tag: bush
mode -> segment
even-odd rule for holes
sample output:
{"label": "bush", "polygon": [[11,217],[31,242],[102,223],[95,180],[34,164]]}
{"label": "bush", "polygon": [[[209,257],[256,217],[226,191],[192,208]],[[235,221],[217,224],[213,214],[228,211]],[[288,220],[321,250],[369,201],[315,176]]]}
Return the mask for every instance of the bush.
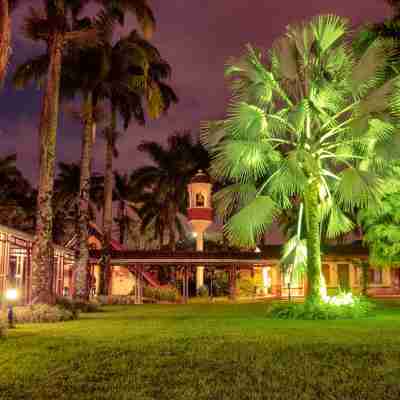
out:
{"label": "bush", "polygon": [[209,296],[209,290],[207,286],[205,285],[201,286],[197,289],[197,295],[202,298],[210,297]]}
{"label": "bush", "polygon": [[213,282],[213,295],[216,297],[226,296],[230,294],[229,281],[227,274],[223,273],[222,274],[216,273]]}
{"label": "bush", "polygon": [[130,305],[135,304],[135,297],[132,295],[116,295],[108,296],[104,295],[100,295],[95,298],[95,302],[99,305]]}
{"label": "bush", "polygon": [[256,288],[255,279],[249,276],[244,275],[246,276],[241,276],[237,282],[237,285],[239,296],[244,297],[251,297],[255,296],[256,292]]}
{"label": "bush", "polygon": [[143,290],[143,297],[149,299],[156,301],[174,302],[178,301],[180,296],[179,295],[178,291],[176,288],[168,287],[154,288],[149,286],[145,286]]}
{"label": "bush", "polygon": [[[362,297],[355,297],[351,296],[352,301],[347,303],[342,294],[334,297],[332,301],[327,300],[320,303],[311,303],[307,302],[303,303],[276,303],[272,305],[268,311],[268,316],[272,318],[281,319],[319,320],[353,319],[361,318],[369,316],[374,308],[374,304]],[[348,300],[349,295],[346,295]]]}
{"label": "bush", "polygon": [[6,336],[7,330],[7,324],[6,320],[1,318],[1,315],[0,317],[0,339]]}
{"label": "bush", "polygon": [[52,306],[45,304],[36,304],[31,306],[15,307],[14,310],[14,318],[16,323],[32,323],[55,322],[66,321],[75,319],[78,317],[74,313],[59,306]]}
{"label": "bush", "polygon": [[56,299],[56,304],[60,307],[73,313],[76,318],[78,317],[80,312],[87,313],[99,312],[100,303],[92,301],[76,300],[66,297],[60,297]]}

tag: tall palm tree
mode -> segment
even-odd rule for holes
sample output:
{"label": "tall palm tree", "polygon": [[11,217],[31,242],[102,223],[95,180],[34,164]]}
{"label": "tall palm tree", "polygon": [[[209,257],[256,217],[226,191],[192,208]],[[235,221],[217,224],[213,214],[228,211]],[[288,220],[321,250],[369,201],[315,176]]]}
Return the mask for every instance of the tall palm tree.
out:
{"label": "tall palm tree", "polygon": [[380,42],[375,42],[361,57],[357,57],[346,44],[349,28],[346,21],[338,17],[329,15],[315,18],[310,22],[288,28],[287,33],[275,43],[265,63],[262,52],[249,47],[246,56],[228,67],[226,73],[232,84],[233,100],[226,119],[205,124],[204,139],[213,156],[211,171],[216,178],[228,181],[230,185],[217,194],[217,200],[222,203],[219,210],[236,211],[225,227],[232,240],[239,244],[253,246],[282,210],[300,205],[304,210],[306,225],[308,301],[320,301],[322,281],[320,247],[321,227],[325,224],[328,237],[335,237],[354,228],[347,214],[355,209],[378,206],[384,176],[390,169],[390,159],[397,157],[398,121],[400,102],[397,94],[399,82],[397,77],[388,81],[384,73],[387,56],[391,52]]}
{"label": "tall palm tree", "polygon": [[11,53],[11,14],[19,4],[21,0],[0,0],[0,83],[4,80],[6,73],[7,67]]}
{"label": "tall palm tree", "polygon": [[[61,237],[71,238],[65,235],[65,231],[69,229],[70,233],[78,232],[77,226],[80,224],[80,204],[81,200],[80,195],[81,166],[77,163],[68,163],[60,162],[58,165],[59,171],[54,184],[54,217],[56,221],[54,228],[59,233]],[[93,173],[90,177],[90,192],[88,196],[88,222],[95,219],[96,212],[100,210],[102,202],[103,182],[103,176]]]}
{"label": "tall palm tree", "polygon": [[117,201],[118,205],[118,214],[115,220],[119,228],[119,243],[124,244],[126,239],[127,231],[129,228],[129,221],[128,210],[133,207],[131,202],[134,197],[133,187],[128,175],[129,174],[120,174],[117,170],[114,174],[114,201]]}
{"label": "tall palm tree", "polygon": [[153,12],[147,0],[94,0],[98,3],[101,4],[108,15],[112,16],[122,25],[124,25],[126,14],[131,14],[136,17],[141,29],[141,31],[146,39],[150,39],[155,30],[156,22]]}
{"label": "tall palm tree", "polygon": [[[150,117],[157,118],[168,109],[171,103],[177,101],[177,97],[171,88],[162,81],[170,76],[170,67],[161,57],[157,49],[139,35],[135,30],[128,35],[123,37],[116,43],[108,48],[109,73],[99,89],[100,96],[108,99],[110,104],[110,124],[104,131],[106,141],[105,170],[103,225],[104,241],[103,245],[104,255],[104,275],[108,274],[108,264],[112,230],[113,158],[118,155],[116,148],[116,143],[120,134],[117,129],[118,114],[123,118],[125,130],[133,119],[140,124],[145,124],[145,107]],[[146,98],[147,108],[143,103]],[[106,284],[102,291],[107,291]]]}
{"label": "tall palm tree", "polygon": [[176,242],[176,230],[182,232],[181,221],[178,214],[185,214],[187,203],[187,186],[190,180],[199,169],[207,169],[209,165],[209,157],[207,152],[200,143],[194,143],[192,137],[189,132],[176,133],[168,138],[167,148],[155,142],[144,142],[138,146],[138,150],[147,154],[155,165],[141,167],[132,172],[131,177],[133,192],[137,194],[137,201],[143,204],[140,211],[143,222],[142,226],[143,230],[150,224],[154,225],[156,235],[161,247],[164,242],[165,231],[168,231],[170,249],[175,250]]}
{"label": "tall palm tree", "polygon": [[[54,178],[56,139],[59,109],[60,83],[63,51],[69,43],[80,43],[84,45],[95,42],[97,38],[97,31],[93,29],[88,29],[85,24],[81,24],[78,17],[84,6],[90,0],[43,0],[43,10],[32,8],[29,16],[25,18],[24,32],[27,37],[34,41],[43,41],[47,47],[45,56],[40,56],[35,60],[48,70],[44,86],[43,99],[39,128],[40,149],[39,166],[39,177],[36,226],[35,238],[32,250],[32,296],[33,302],[53,302],[50,279],[52,222],[52,201]],[[27,83],[22,73],[16,75],[21,79],[15,79],[16,86],[23,86]],[[43,63],[44,57],[48,58],[48,65]]]}

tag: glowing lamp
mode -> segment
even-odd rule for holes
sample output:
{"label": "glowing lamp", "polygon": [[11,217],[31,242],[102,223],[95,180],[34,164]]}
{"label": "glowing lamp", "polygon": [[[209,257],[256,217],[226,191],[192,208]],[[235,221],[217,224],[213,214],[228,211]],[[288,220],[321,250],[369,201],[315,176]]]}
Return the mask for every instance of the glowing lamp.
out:
{"label": "glowing lamp", "polygon": [[18,293],[17,289],[13,288],[9,288],[6,292],[6,299],[8,302],[8,322],[9,328],[13,328],[15,327],[14,320],[14,315],[13,304],[18,297]]}
{"label": "glowing lamp", "polygon": [[9,289],[7,289],[6,294],[6,299],[10,301],[14,301],[17,300],[18,296],[18,294],[17,289],[13,288]]}

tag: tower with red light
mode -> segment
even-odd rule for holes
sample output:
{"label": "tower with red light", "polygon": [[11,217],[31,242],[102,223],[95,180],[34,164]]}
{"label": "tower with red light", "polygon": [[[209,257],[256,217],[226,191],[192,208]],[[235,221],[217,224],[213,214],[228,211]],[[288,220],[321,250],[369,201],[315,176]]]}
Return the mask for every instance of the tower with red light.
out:
{"label": "tower with red light", "polygon": [[[204,233],[213,221],[213,212],[211,199],[212,185],[209,177],[207,174],[200,170],[191,180],[188,186],[189,201],[188,214],[188,219],[192,227],[196,240],[196,251],[204,251]],[[198,289],[204,285],[204,266],[198,266],[196,270],[196,288]]]}

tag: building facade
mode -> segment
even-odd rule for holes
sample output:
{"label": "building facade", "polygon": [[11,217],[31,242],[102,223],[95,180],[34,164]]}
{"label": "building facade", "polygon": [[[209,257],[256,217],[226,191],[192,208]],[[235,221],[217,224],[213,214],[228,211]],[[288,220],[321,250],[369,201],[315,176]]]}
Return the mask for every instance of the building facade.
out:
{"label": "building facade", "polygon": [[[286,274],[282,272],[279,263],[280,246],[265,246],[257,256],[258,260],[252,260],[251,253],[230,254],[215,252],[194,253],[186,252],[169,253],[153,251],[125,251],[119,243],[113,242],[113,250],[117,255],[127,253],[126,257],[118,256],[119,260],[112,267],[110,295],[123,296],[132,295],[137,287],[137,279],[139,272],[143,285],[162,287],[157,277],[161,266],[171,266],[177,283],[185,276],[195,283],[198,265],[204,268],[205,276],[226,275],[233,286],[235,295],[249,297],[264,297],[275,298],[302,297],[306,293],[307,283],[303,274]],[[0,225],[0,299],[11,286],[18,290],[20,304],[28,304],[31,300],[31,281],[32,277],[31,256],[33,237],[25,233]],[[368,259],[367,250],[354,243],[354,245],[331,247],[323,256],[323,275],[330,295],[340,290],[360,293],[363,285],[363,271],[359,263]],[[51,270],[53,293],[57,296],[72,296],[74,292],[74,243],[70,242],[67,247],[55,246]],[[380,297],[400,296],[400,268],[385,268],[381,269],[370,267],[368,271],[368,295]],[[98,295],[99,267],[93,257],[89,269],[91,280],[91,295]],[[92,226],[89,241],[91,253],[101,252],[101,239],[99,231]],[[195,257],[203,257],[200,264],[196,264]],[[206,284],[210,285],[210,281],[206,279]]]}

